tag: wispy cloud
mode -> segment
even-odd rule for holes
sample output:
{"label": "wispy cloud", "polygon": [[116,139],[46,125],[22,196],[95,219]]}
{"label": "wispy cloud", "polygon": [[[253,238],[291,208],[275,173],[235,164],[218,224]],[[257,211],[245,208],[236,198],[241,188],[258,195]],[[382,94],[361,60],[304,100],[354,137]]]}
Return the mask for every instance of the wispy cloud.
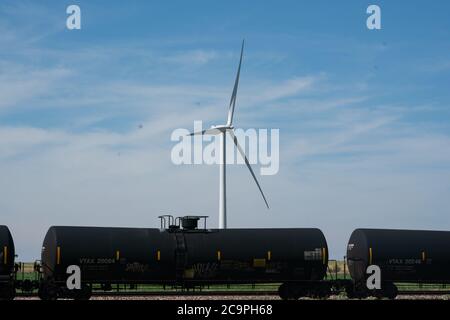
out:
{"label": "wispy cloud", "polygon": [[193,51],[188,51],[180,53],[171,54],[162,58],[162,61],[180,64],[184,65],[191,64],[205,64],[221,56],[216,51],[196,50],[191,50]]}
{"label": "wispy cloud", "polygon": [[273,86],[263,89],[258,98],[260,100],[267,101],[280,99],[288,97],[296,96],[300,93],[310,88],[319,80],[315,77],[295,77],[297,78],[290,79],[280,84],[276,84]]}
{"label": "wispy cloud", "polygon": [[[0,96],[2,97],[0,100],[0,109],[11,108],[21,108],[33,99],[38,99],[47,96],[51,96],[56,85],[67,80],[71,73],[70,71],[64,68],[52,68],[40,70],[35,70],[32,68],[26,68],[23,66],[14,66],[3,62],[0,65]],[[30,104],[25,107],[29,108]]]}

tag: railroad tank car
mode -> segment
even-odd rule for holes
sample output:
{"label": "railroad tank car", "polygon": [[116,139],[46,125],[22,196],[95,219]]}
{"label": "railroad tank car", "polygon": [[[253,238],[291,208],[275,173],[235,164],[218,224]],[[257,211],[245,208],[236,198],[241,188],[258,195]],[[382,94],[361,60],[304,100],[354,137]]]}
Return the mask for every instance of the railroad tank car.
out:
{"label": "railroad tank car", "polygon": [[[183,228],[173,225],[168,228],[122,228],[54,226],[49,229],[44,240],[41,260],[43,271],[43,279],[40,291],[41,299],[53,299],[59,297],[89,298],[91,284],[101,284],[106,287],[115,284],[134,284],[157,283],[191,286],[218,283],[282,283],[279,291],[282,298],[297,298],[306,294],[325,295],[330,291],[322,280],[326,273],[328,261],[328,249],[324,234],[318,229],[231,229],[221,230],[196,228],[196,218],[182,218]],[[81,273],[82,289],[69,291],[64,287],[68,275],[65,271],[70,264],[80,266]]]}
{"label": "railroad tank car", "polygon": [[379,294],[392,298],[396,296],[397,290],[394,282],[417,283],[450,283],[450,231],[393,230],[389,229],[355,229],[349,240],[347,250],[347,261],[350,274],[355,284],[355,292],[347,292],[351,296],[363,296],[368,294],[366,285],[367,275],[366,270],[369,265],[376,265],[380,267],[381,273],[381,291],[373,295]]}
{"label": "railroad tank car", "polygon": [[13,239],[11,234],[7,226],[0,225],[0,300],[6,300],[13,299],[15,295],[14,282],[13,277],[14,271],[15,249]]}

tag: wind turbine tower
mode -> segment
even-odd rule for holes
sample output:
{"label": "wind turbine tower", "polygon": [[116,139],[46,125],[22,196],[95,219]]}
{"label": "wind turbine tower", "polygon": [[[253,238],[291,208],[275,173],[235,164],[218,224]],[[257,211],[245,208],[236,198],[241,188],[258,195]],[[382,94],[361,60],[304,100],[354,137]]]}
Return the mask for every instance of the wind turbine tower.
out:
{"label": "wind turbine tower", "polygon": [[244,151],[241,147],[234,133],[233,118],[236,103],[236,99],[243,56],[244,44],[243,40],[241,50],[240,59],[234,86],[231,97],[228,109],[228,115],[226,124],[222,125],[212,126],[208,129],[198,132],[191,133],[190,136],[197,135],[216,135],[220,140],[220,163],[219,167],[220,169],[219,192],[219,229],[227,229],[227,216],[226,193],[226,134],[228,133],[231,137],[238,151],[243,158],[262,196],[267,208],[269,208],[267,200],[246,156]]}

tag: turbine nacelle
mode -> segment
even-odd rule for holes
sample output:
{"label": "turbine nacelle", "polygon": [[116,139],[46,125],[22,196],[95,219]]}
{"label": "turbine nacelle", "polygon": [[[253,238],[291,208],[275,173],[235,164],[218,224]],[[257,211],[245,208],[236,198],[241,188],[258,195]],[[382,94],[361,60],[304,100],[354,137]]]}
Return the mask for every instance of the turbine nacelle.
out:
{"label": "turbine nacelle", "polygon": [[217,135],[221,133],[228,132],[226,131],[234,130],[234,128],[233,126],[225,125],[219,125],[215,126],[213,125],[208,129],[196,132],[191,133],[187,136],[202,135]]}
{"label": "turbine nacelle", "polygon": [[217,130],[221,132],[224,132],[228,130],[234,130],[234,126],[226,124],[227,125],[214,125],[210,127],[210,129]]}

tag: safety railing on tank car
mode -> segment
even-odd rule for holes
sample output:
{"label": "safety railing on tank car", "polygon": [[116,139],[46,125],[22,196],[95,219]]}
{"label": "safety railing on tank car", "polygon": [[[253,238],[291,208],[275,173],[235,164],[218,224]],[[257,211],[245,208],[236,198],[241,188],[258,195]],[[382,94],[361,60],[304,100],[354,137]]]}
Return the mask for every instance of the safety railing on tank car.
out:
{"label": "safety railing on tank car", "polygon": [[[165,215],[157,216],[160,220],[160,229],[179,230],[200,230],[207,231],[207,219],[210,216],[201,215],[197,215],[183,216],[175,217],[172,215],[167,214]],[[203,229],[198,229],[197,220],[203,220]]]}

